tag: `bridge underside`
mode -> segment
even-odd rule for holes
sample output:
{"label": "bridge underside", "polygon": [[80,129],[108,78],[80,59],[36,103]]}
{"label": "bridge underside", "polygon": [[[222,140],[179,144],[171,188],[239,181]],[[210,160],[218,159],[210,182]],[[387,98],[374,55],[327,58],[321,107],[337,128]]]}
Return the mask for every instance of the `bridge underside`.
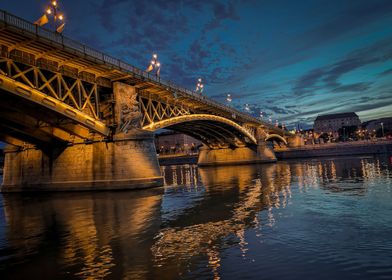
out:
{"label": "bridge underside", "polygon": [[167,127],[169,129],[183,133],[188,135],[200,141],[204,144],[213,149],[226,148],[230,148],[243,147],[247,145],[255,145],[255,143],[251,143],[251,140],[247,139],[247,141],[245,141],[246,136],[240,132],[229,125],[215,121],[205,121],[201,120],[199,121],[194,121],[181,123],[177,124]]}
{"label": "bridge underside", "polygon": [[26,144],[36,145],[39,149],[50,149],[56,147],[61,147],[67,145],[67,143],[77,141],[82,141],[88,137],[89,133],[88,129],[78,125],[73,121],[62,116],[54,111],[47,110],[45,107],[37,106],[35,103],[27,101],[6,91],[0,89],[1,98],[0,107],[0,140],[16,146],[23,146]]}
{"label": "bridge underside", "polygon": [[210,119],[208,119],[208,115],[205,119],[199,119],[195,116],[186,116],[192,120],[175,123],[165,127],[165,128],[186,134],[200,141],[211,149],[234,148],[257,145],[256,141],[253,136],[248,133],[233,126],[232,124],[223,122],[219,120],[214,120],[214,116]]}

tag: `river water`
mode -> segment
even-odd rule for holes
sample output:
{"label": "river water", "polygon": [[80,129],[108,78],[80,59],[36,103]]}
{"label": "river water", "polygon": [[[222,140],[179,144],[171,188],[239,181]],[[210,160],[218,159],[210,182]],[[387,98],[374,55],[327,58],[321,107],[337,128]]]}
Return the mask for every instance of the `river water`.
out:
{"label": "river water", "polygon": [[162,167],[166,186],[162,188],[123,192],[20,194],[0,195],[0,279],[7,279],[373,279],[392,279],[392,156],[358,157],[279,162],[275,164],[199,168],[192,165]]}

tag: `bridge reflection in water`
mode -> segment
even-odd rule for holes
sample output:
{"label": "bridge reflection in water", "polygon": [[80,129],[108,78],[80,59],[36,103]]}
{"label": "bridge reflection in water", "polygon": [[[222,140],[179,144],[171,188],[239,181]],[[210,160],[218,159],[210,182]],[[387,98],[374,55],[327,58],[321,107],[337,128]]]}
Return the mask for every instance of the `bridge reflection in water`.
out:
{"label": "bridge reflection in water", "polygon": [[379,159],[355,158],[337,161],[333,160],[294,162],[280,162],[276,164],[201,168],[191,165],[162,167],[167,187],[133,192],[72,193],[35,195],[8,194],[3,196],[4,221],[0,226],[4,231],[0,230],[0,274],[14,279],[31,277],[35,278],[62,279],[73,277],[84,279],[153,279],[171,279],[181,277],[201,277],[219,279],[222,275],[222,260],[232,253],[245,263],[255,261],[255,254],[251,253],[255,240],[262,243],[274,239],[272,232],[279,221],[290,220],[291,212],[284,209],[298,207],[305,195],[320,191],[327,195],[365,196],[369,187],[381,181],[391,190],[391,168]]}

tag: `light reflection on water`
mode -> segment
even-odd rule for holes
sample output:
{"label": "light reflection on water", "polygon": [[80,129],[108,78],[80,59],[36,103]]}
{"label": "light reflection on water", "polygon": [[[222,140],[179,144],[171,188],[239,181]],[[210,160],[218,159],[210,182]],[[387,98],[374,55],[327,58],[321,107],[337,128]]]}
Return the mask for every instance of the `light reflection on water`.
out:
{"label": "light reflection on water", "polygon": [[49,279],[217,279],[291,279],[295,278],[342,279],[379,279],[392,277],[392,188],[391,157],[355,157],[281,162],[274,164],[201,168],[191,165],[162,167],[167,187],[133,192],[67,193],[30,195],[11,194],[0,197],[0,279],[44,278]]}

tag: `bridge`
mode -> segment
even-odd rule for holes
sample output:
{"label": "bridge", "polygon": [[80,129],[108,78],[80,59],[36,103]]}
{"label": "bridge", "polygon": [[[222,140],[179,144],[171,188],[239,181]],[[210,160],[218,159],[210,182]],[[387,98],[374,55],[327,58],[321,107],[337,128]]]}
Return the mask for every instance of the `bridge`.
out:
{"label": "bridge", "polygon": [[288,133],[270,124],[181,87],[66,37],[43,28],[23,19],[0,10],[0,141],[11,144],[6,150],[2,191],[39,190],[77,190],[135,188],[162,185],[162,180],[154,146],[153,131],[164,128],[182,132],[200,140],[204,145],[200,152],[198,163],[202,165],[211,165],[256,162],[269,162],[277,160],[274,153],[266,144],[267,140],[277,139],[286,142]]}

